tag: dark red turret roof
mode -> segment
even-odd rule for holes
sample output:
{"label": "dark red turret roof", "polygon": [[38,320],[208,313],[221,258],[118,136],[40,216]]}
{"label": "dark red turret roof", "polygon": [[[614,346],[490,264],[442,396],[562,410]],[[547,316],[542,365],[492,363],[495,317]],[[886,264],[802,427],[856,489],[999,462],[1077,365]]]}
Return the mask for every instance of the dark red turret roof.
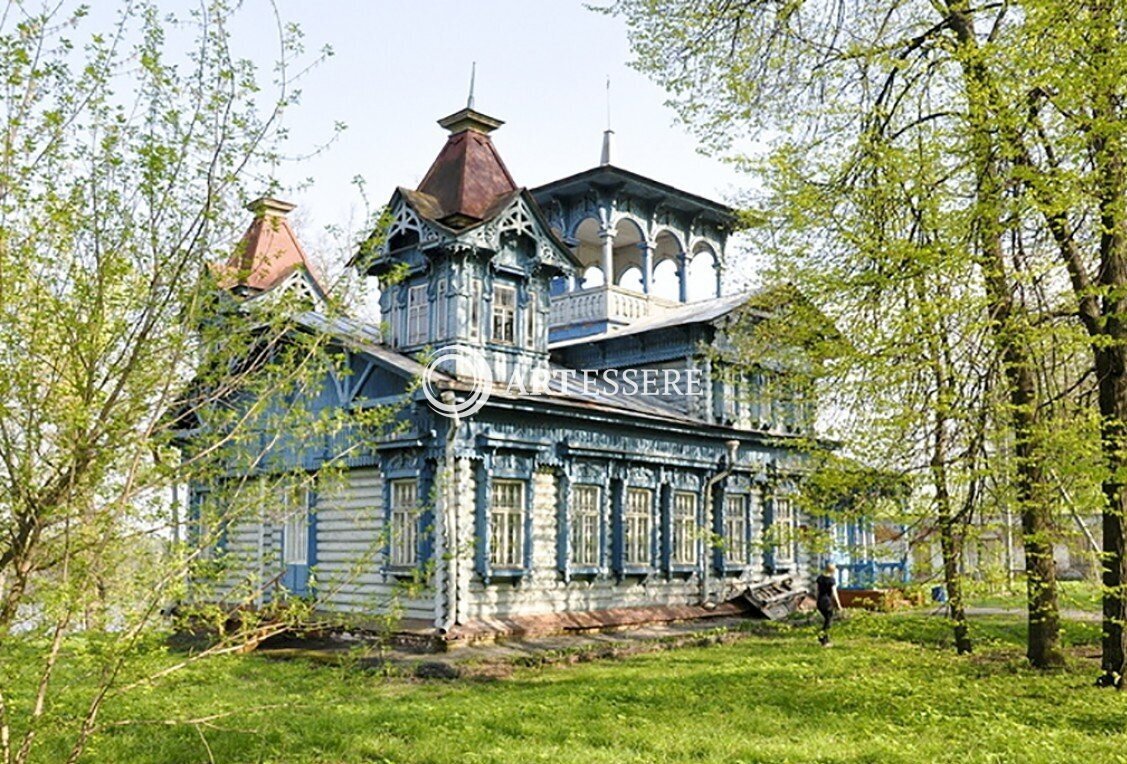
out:
{"label": "dark red turret roof", "polygon": [[499,199],[511,195],[518,188],[488,135],[503,122],[467,108],[438,121],[440,125],[452,131],[445,145],[419,185],[417,192],[428,196],[435,213],[434,219],[452,228],[462,228],[486,219]]}
{"label": "dark red turret roof", "polygon": [[295,208],[293,204],[264,196],[247,205],[247,209],[254,213],[254,219],[225,265],[219,267],[221,285],[227,288],[247,288],[257,293],[273,288],[296,270],[303,268],[315,282],[316,276],[302,247],[285,216]]}

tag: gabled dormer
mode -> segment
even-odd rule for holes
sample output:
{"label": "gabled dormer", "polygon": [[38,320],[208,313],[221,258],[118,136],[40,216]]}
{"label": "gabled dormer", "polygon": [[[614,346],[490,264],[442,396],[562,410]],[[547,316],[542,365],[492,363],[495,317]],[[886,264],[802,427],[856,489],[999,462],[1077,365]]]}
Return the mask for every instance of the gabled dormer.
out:
{"label": "gabled dormer", "polygon": [[367,274],[380,279],[380,306],[389,345],[407,353],[461,347],[478,349],[491,365],[496,381],[509,381],[513,374],[547,368],[551,280],[573,275],[578,263],[571,251],[553,234],[535,200],[526,189],[517,187],[489,135],[503,122],[467,108],[438,121],[451,135],[416,190],[398,188],[388,204],[390,225],[379,246],[358,256],[353,262]]}

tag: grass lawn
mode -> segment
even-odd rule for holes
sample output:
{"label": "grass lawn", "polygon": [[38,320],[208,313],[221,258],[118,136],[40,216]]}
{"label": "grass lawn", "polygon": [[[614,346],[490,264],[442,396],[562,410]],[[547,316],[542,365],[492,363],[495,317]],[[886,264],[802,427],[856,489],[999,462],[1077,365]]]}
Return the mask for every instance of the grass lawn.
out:
{"label": "grass lawn", "polygon": [[[1071,610],[1099,612],[1101,608],[1102,588],[1098,582],[1090,581],[1058,581],[1059,603],[1061,610]],[[974,607],[1010,608],[1024,610],[1027,605],[1024,580],[1018,577],[1011,592],[997,591],[984,591],[978,586],[973,584],[968,588],[967,605]]]}
{"label": "grass lawn", "polygon": [[[507,679],[416,682],[303,661],[272,661],[258,656],[228,657],[194,667],[155,687],[119,700],[108,708],[101,721],[187,718],[231,710],[239,712],[204,726],[133,724],[112,728],[95,739],[85,760],[112,762],[207,762],[245,762],[867,762],[1127,762],[1127,694],[1094,688],[1096,624],[1068,623],[1066,633],[1073,657],[1068,671],[1044,676],[1024,667],[1021,658],[1022,623],[1004,616],[975,622],[980,653],[960,660],[948,650],[948,631],[942,619],[919,615],[857,615],[838,626],[834,647],[819,649],[812,628],[777,627],[729,645],[671,650],[618,660],[517,671]],[[41,760],[56,761],[56,741],[46,729]]]}

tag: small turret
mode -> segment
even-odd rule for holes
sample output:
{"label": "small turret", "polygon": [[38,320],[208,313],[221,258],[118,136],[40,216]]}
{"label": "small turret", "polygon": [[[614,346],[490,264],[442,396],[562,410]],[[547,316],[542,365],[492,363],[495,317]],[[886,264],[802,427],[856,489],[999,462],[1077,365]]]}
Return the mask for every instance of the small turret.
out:
{"label": "small turret", "polygon": [[286,281],[291,275],[301,272],[313,290],[323,296],[324,292],[301,245],[287,219],[288,215],[297,205],[271,197],[263,196],[249,203],[246,208],[254,214],[254,219],[226,263],[217,268],[221,286],[243,296],[252,296],[269,291]]}

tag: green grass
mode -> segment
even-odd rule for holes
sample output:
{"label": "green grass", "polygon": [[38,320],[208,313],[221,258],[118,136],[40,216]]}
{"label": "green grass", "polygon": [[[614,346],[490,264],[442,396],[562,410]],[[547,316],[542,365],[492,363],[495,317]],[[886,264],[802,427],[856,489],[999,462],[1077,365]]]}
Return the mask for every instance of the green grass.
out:
{"label": "green grass", "polygon": [[[238,712],[204,726],[130,724],[95,737],[87,761],[177,763],[209,761],[204,741],[219,762],[751,762],[1127,762],[1124,738],[1127,696],[1091,686],[1098,664],[1087,657],[1098,634],[1096,624],[1066,624],[1065,638],[1074,647],[1069,670],[1044,676],[1025,667],[1021,659],[1022,625],[1016,619],[994,618],[974,623],[982,647],[975,657],[958,658],[949,651],[949,631],[941,619],[912,615],[856,615],[838,626],[833,648],[818,648],[812,628],[777,627],[730,645],[672,650],[625,659],[518,671],[504,679],[420,683],[303,661],[275,662],[255,655],[214,660],[109,706],[102,721],[183,718],[224,711]],[[45,730],[43,761],[56,761],[59,740]]]}
{"label": "green grass", "polygon": [[[1063,581],[1058,583],[1059,606],[1063,610],[1074,610],[1096,612],[1101,610],[1102,589],[1099,583],[1092,581]],[[1012,592],[988,591],[978,588],[973,584],[968,588],[967,605],[974,607],[1010,608],[1022,610],[1027,606],[1024,580],[1019,579],[1015,582]]]}

